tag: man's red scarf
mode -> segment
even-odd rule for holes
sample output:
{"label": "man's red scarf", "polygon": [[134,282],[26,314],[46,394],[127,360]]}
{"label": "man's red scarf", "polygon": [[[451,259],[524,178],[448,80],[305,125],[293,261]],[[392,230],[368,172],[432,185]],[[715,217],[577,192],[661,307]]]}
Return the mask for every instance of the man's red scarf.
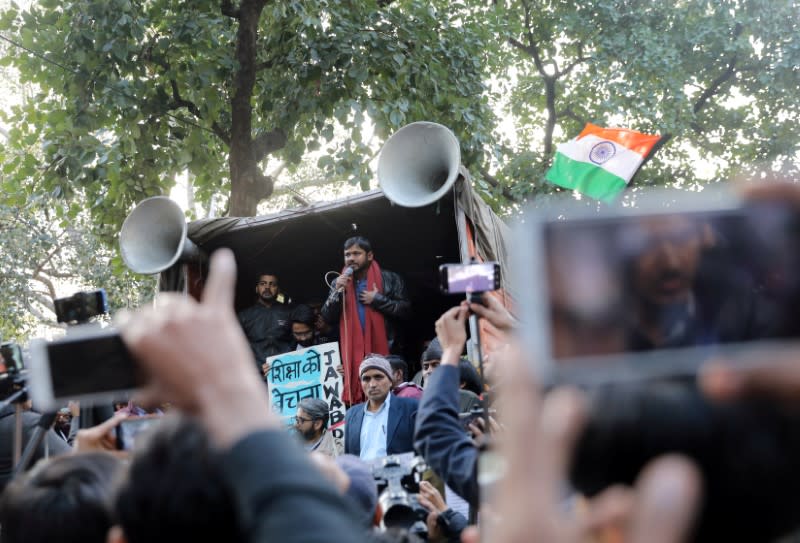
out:
{"label": "man's red scarf", "polygon": [[[365,313],[365,330],[362,329],[358,314],[355,279],[347,284],[344,294],[342,318],[340,320],[340,342],[341,354],[344,370],[344,383],[343,400],[348,405],[360,403],[365,400],[358,373],[360,364],[367,354],[372,353],[385,355],[389,354],[388,342],[384,318],[382,314],[368,305],[364,305]],[[366,280],[367,290],[373,290],[377,288],[378,293],[383,293],[383,284],[380,266],[374,259],[367,271]]]}

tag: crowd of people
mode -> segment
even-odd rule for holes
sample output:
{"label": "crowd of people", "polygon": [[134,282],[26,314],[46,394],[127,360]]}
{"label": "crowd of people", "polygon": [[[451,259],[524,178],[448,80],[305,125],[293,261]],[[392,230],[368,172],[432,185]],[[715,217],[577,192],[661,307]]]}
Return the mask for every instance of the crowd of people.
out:
{"label": "crowd of people", "polygon": [[[584,390],[565,387],[544,390],[537,382],[518,336],[519,323],[497,298],[488,294],[445,311],[435,323],[435,336],[422,353],[419,376],[411,377],[408,361],[397,355],[403,321],[412,315],[401,277],[378,266],[368,240],[358,237],[344,243],[344,267],[321,310],[285,303],[275,273],[260,274],[256,286],[257,303],[237,315],[233,307],[237,272],[232,252],[222,248],[212,255],[202,301],[166,293],[157,305],[130,314],[119,324],[124,342],[149,379],[134,403],[121,404],[110,419],[79,431],[80,410],[74,404],[59,413],[43,444],[49,456],[9,481],[0,498],[0,542],[48,541],[119,542],[192,540],[267,541],[489,541],[498,543],[604,541],[663,543],[683,541],[775,541],[800,529],[800,504],[793,491],[800,472],[794,457],[800,437],[800,352],[794,349],[755,364],[707,363],[695,379],[624,383]],[[554,321],[557,352],[618,352],[622,341],[634,353],[672,344],[693,345],[711,333],[726,334],[731,328],[712,329],[694,273],[708,244],[707,232],[690,224],[649,224],[644,245],[632,267],[635,290],[643,294],[627,313],[641,319],[621,322],[619,334],[596,337],[598,329],[568,320],[569,296]],[[346,408],[343,450],[332,440],[329,403],[319,398],[303,398],[296,407],[293,438],[272,406],[264,381],[267,357],[339,339]],[[129,451],[118,451],[114,429],[144,406],[163,406],[168,401],[170,412]],[[464,356],[470,315],[480,319],[501,338],[481,376]],[[780,200],[800,211],[800,189],[776,184],[749,190],[750,200]],[[401,493],[384,491],[387,456],[411,464]],[[11,474],[10,439],[13,412],[2,413],[0,467]],[[746,322],[748,334],[761,320],[744,318],[742,292],[733,305],[719,303],[732,326]],[[26,430],[40,421],[37,413],[23,412]]]}

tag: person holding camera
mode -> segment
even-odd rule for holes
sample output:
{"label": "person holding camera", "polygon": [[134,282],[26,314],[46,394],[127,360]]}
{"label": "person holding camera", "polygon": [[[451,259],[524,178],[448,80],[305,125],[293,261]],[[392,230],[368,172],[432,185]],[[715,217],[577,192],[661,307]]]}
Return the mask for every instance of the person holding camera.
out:
{"label": "person holding camera", "polygon": [[435,324],[438,341],[442,350],[440,365],[428,378],[420,405],[414,442],[415,448],[423,457],[434,472],[438,474],[448,486],[467,501],[472,509],[477,509],[479,502],[477,475],[477,465],[479,450],[464,430],[459,419],[461,374],[459,364],[466,341],[466,322],[470,311],[486,319],[501,332],[509,334],[515,321],[498,300],[491,296],[483,295],[484,305],[466,302],[445,312]]}

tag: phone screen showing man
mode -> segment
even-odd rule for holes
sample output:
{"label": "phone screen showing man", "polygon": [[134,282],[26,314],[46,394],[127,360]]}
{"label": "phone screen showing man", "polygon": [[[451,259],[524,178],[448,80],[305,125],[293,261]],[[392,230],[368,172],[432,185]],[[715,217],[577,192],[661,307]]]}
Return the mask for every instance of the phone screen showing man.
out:
{"label": "phone screen showing man", "polygon": [[553,358],[557,361],[580,358],[696,347],[709,347],[760,340],[780,340],[799,337],[800,327],[792,314],[800,299],[800,232],[795,216],[781,208],[763,206],[723,212],[653,214],[548,223],[543,231],[549,300],[550,340]]}

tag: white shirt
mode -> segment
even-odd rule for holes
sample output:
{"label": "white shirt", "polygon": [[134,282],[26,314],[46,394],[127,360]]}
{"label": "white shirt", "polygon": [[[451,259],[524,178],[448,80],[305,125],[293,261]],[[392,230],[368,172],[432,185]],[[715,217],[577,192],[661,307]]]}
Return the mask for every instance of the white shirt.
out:
{"label": "white shirt", "polygon": [[365,461],[369,461],[377,458],[381,458],[387,456],[387,433],[389,408],[392,395],[390,391],[380,408],[375,413],[371,412],[367,409],[369,402],[365,402],[364,407],[364,416],[361,427],[360,434],[360,458]]}

